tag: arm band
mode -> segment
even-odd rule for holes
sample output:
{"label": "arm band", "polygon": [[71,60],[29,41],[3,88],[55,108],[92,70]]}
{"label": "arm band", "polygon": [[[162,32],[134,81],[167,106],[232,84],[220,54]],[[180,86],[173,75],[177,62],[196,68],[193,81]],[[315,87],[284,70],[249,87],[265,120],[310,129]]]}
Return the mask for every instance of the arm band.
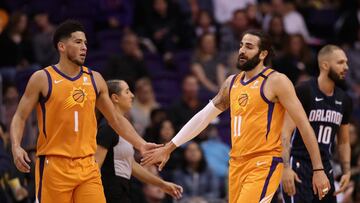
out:
{"label": "arm band", "polygon": [[200,132],[206,128],[211,121],[219,115],[222,111],[215,107],[215,106],[211,100],[207,106],[206,106],[189,120],[177,134],[172,140],[172,141],[177,147],[183,144],[197,136]]}

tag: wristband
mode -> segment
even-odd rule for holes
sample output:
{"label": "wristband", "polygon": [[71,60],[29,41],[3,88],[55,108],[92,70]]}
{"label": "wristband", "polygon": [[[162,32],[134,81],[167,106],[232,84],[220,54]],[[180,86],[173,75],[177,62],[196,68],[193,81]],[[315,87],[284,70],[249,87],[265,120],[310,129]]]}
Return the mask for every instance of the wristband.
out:
{"label": "wristband", "polygon": [[324,168],[319,168],[321,169],[313,169],[313,172],[320,171],[324,171]]}

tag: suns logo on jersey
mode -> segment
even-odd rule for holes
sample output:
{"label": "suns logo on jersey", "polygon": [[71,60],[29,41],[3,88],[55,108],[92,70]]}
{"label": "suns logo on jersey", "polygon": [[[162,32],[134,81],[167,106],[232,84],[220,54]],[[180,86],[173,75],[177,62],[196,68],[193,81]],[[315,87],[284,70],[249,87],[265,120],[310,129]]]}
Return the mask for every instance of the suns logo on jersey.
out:
{"label": "suns logo on jersey", "polygon": [[244,111],[249,103],[249,94],[247,92],[243,92],[237,96],[236,101],[235,103],[238,105],[234,105],[234,109],[237,114],[238,114],[242,111]]}
{"label": "suns logo on jersey", "polygon": [[70,91],[70,95],[65,101],[65,105],[64,109],[67,109],[72,107],[78,104],[82,107],[84,106],[84,104],[87,99],[87,95],[84,89],[80,88],[75,88],[74,86],[71,92]]}

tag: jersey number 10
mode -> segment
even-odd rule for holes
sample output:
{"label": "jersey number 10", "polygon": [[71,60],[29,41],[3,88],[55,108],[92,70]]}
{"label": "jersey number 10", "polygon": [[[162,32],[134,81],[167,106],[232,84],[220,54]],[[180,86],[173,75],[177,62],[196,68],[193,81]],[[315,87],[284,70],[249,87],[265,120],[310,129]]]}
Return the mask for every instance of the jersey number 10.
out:
{"label": "jersey number 10", "polygon": [[327,144],[329,144],[331,139],[331,135],[332,129],[331,127],[327,126],[320,125],[319,129],[318,138],[318,143]]}

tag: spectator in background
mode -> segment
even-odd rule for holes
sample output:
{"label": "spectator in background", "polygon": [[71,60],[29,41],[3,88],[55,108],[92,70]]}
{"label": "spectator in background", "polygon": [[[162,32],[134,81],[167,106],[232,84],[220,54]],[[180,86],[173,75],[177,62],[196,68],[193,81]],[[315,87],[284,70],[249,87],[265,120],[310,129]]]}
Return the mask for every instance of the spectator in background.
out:
{"label": "spectator in background", "polygon": [[315,57],[306,43],[302,35],[300,34],[293,34],[288,37],[288,41],[284,43],[287,45],[283,56],[273,60],[273,67],[278,71],[285,74],[294,84],[296,84],[300,75],[304,73],[307,73],[311,75],[317,75],[318,71],[315,64],[316,64]]}
{"label": "spectator in background", "polygon": [[276,14],[272,16],[272,17],[269,24],[269,28],[268,33],[272,40],[275,53],[275,58],[277,58],[281,57],[284,53],[285,48],[287,44],[285,43],[288,39],[288,35],[285,30],[284,27],[283,19],[281,16],[281,15]]}
{"label": "spectator in background", "polygon": [[221,24],[225,24],[232,20],[231,19],[231,18],[234,12],[241,9],[245,9],[248,4],[256,4],[256,0],[243,0],[239,1],[229,0],[213,0],[214,10],[214,15],[217,23]]}
{"label": "spectator in background", "polygon": [[[187,30],[182,30],[181,26],[182,26],[180,18],[181,16],[179,10],[176,4],[172,4],[166,0],[152,0],[153,3],[150,15],[147,19],[145,19],[146,23],[146,27],[145,32],[147,37],[151,39],[155,45],[159,53],[163,55],[169,54],[177,48],[178,44],[181,39],[180,34],[185,32]],[[186,39],[189,41],[190,39]]]}
{"label": "spectator in background", "polygon": [[165,144],[171,140],[175,134],[175,130],[173,125],[171,121],[169,119],[165,119],[158,123],[154,129],[155,129],[154,134],[150,134],[145,137],[144,139],[148,141],[150,141],[154,143]]}
{"label": "spectator in background", "polygon": [[[122,30],[127,29],[132,25],[133,21],[134,4],[132,0],[98,0],[99,10],[99,15],[97,16],[98,24],[100,29],[118,29]],[[103,26],[106,25],[105,27]]]}
{"label": "spectator in background", "polygon": [[348,57],[348,63],[350,68],[351,66],[351,69],[349,69],[349,75],[348,73],[347,83],[355,89],[360,87],[356,87],[357,85],[357,81],[360,81],[360,56],[359,58],[360,52],[360,26],[359,26],[356,33],[357,35],[356,41],[350,46],[346,47],[346,50],[345,50]]}
{"label": "spectator in background", "polygon": [[338,20],[335,25],[335,29],[337,36],[336,38],[342,43],[348,46],[351,46],[354,42],[358,40],[358,32],[360,25],[360,18],[359,14],[360,10],[360,0],[356,0],[352,3],[351,1],[345,1],[343,2],[347,2],[351,5],[351,9],[346,9],[344,13],[342,14]]}
{"label": "spectator in background", "polygon": [[297,11],[294,2],[290,1],[278,0],[272,0],[271,4],[272,10],[272,12],[267,15],[263,21],[263,30],[268,31],[270,27],[269,25],[270,19],[271,19],[273,15],[281,15],[283,18],[285,31],[289,34],[301,34],[306,41],[308,42],[312,39],[310,39],[310,35],[303,16]]}
{"label": "spectator in background", "polygon": [[[155,143],[161,144],[165,144],[169,142],[173,138],[175,134],[175,130],[171,120],[167,119],[165,119],[159,123],[154,129],[155,129],[154,134],[147,135],[144,139],[149,142],[151,141]],[[175,169],[179,168],[179,164],[183,158],[183,153],[182,149],[179,149],[175,150],[173,155],[169,160],[167,165],[165,166],[161,172],[161,176],[165,179],[170,180],[172,180],[172,173]]]}
{"label": "spectator in background", "polygon": [[219,136],[219,133],[215,125],[209,125],[207,129],[201,134],[205,136],[200,144],[201,147],[204,153],[204,156],[210,168],[218,178],[220,182],[219,187],[220,185],[221,197],[225,196],[226,192],[226,187],[225,185],[228,173],[228,165],[229,157],[224,155],[230,153],[230,147],[221,140]]}
{"label": "spectator in background", "polygon": [[214,34],[216,37],[218,33],[218,29],[212,17],[209,12],[205,10],[200,10],[198,16],[196,20],[195,33],[197,38],[198,38],[205,34]]}
{"label": "spectator in background", "polygon": [[[8,128],[9,130],[11,121],[14,115],[19,102],[20,96],[20,94],[17,87],[13,84],[8,84],[5,88],[3,98],[3,103],[1,112],[3,113],[0,118],[1,122],[2,120],[6,127],[7,130]],[[32,112],[32,113],[26,123],[24,131],[24,137],[22,143],[22,144],[26,149],[29,148],[36,146],[36,143],[38,131],[35,120],[35,112]],[[9,137],[5,137],[7,138],[3,140],[6,145],[10,143]]]}
{"label": "spectator in background", "polygon": [[197,78],[193,75],[189,75],[185,76],[182,82],[182,94],[181,98],[176,101],[168,110],[168,114],[172,121],[175,127],[176,131],[180,130],[183,125],[193,116],[200,110],[203,108],[204,104],[200,101],[199,96],[199,83]]}
{"label": "spectator in background", "polygon": [[204,156],[203,152],[200,147],[196,142],[189,142],[184,149],[184,160],[180,169],[179,169],[174,172],[174,182],[182,186],[184,188],[182,201],[189,201],[189,199],[197,200],[195,199],[212,200],[219,198],[219,183],[217,178],[208,166]]}
{"label": "spectator in background", "polygon": [[5,66],[10,67],[16,67],[23,68],[29,66],[33,61],[33,55],[31,43],[27,32],[28,22],[28,18],[26,14],[20,11],[15,11],[11,16],[8,24],[4,31],[0,36],[0,53],[1,57],[0,64],[0,68]]}
{"label": "spectator in background", "polygon": [[[5,148],[5,145],[3,140],[5,132],[5,125],[0,122],[0,180],[2,183],[5,177],[5,174],[9,172],[11,168],[11,159]],[[6,193],[6,189],[5,185],[1,184],[0,185],[0,202],[5,203],[10,203],[10,198],[8,194]]]}
{"label": "spectator in background", "polygon": [[258,12],[258,8],[257,4],[253,3],[248,3],[250,4],[247,4],[245,9],[246,13],[248,19],[249,27],[255,29],[261,29],[261,24],[260,17]]}
{"label": "spectator in background", "polygon": [[157,129],[160,124],[161,123],[168,118],[168,116],[166,110],[162,108],[156,108],[152,110],[150,114],[150,123],[147,127],[144,134],[146,141],[146,138],[151,137],[159,130]]}
{"label": "spectator in background", "polygon": [[55,31],[55,28],[53,24],[49,21],[49,16],[47,15],[49,14],[44,11],[40,11],[34,15],[34,20],[38,30],[34,36],[33,39],[33,44],[35,59],[37,63],[44,67],[54,64],[58,61],[58,54],[53,45],[52,39]]}
{"label": "spectator in background", "polygon": [[16,88],[15,84],[10,84],[5,88],[4,92],[3,101],[3,108],[5,108],[1,111],[4,112],[3,118],[2,119],[7,129],[9,129],[11,121],[12,118],[15,113],[17,106],[19,102],[19,93],[17,87]]}
{"label": "spectator in background", "polygon": [[[34,188],[26,187],[30,185],[28,185],[28,175],[22,174],[17,171],[14,164],[12,164],[11,147],[10,141],[9,134],[5,125],[0,122],[0,144],[1,144],[0,148],[1,150],[0,161],[4,161],[0,165],[0,172],[3,173],[0,178],[3,178],[0,185],[0,188],[3,187],[6,194],[6,198],[9,203],[30,203],[29,195],[34,196],[35,192]],[[32,172],[34,172],[34,166],[32,166]],[[9,161],[9,163],[6,162]]]}
{"label": "spectator in background", "polygon": [[191,69],[192,73],[196,76],[204,90],[210,92],[209,96],[206,100],[210,98],[212,94],[216,93],[219,89],[220,85],[225,81],[226,71],[225,65],[223,63],[221,57],[218,53],[216,43],[216,39],[215,35],[207,33],[203,35],[199,38],[197,48],[193,57],[192,62]]}
{"label": "spectator in background", "polygon": [[[142,202],[149,203],[169,203],[173,201],[171,201],[169,202],[166,198],[165,192],[159,187],[154,185],[148,184],[144,184],[142,187],[142,192],[144,196],[144,200],[138,201],[135,203],[144,203]],[[146,168],[148,169],[148,171],[157,176],[159,176],[159,174],[155,166],[150,166]],[[137,196],[140,194],[136,194]]]}
{"label": "spectator in background", "polygon": [[177,2],[184,16],[190,16],[191,21],[194,22],[198,19],[201,12],[205,11],[211,16],[213,16],[213,7],[212,0],[177,0]]}
{"label": "spectator in background", "polygon": [[240,9],[234,11],[230,22],[228,25],[224,25],[221,30],[220,33],[220,50],[226,54],[238,50],[243,33],[243,32],[249,28],[249,20],[247,16],[247,14],[245,10]]}
{"label": "spectator in background", "polygon": [[106,70],[107,74],[105,75],[106,79],[111,79],[120,78],[126,81],[129,85],[131,90],[133,89],[136,81],[141,78],[149,76],[148,72],[146,68],[144,60],[142,51],[139,44],[139,40],[136,34],[130,32],[123,35],[121,42],[121,50],[122,50],[121,54],[117,54],[110,57],[107,63]]}
{"label": "spectator in background", "polygon": [[133,124],[135,128],[140,135],[144,135],[145,130],[148,125],[149,127],[150,121],[150,112],[154,109],[159,107],[159,105],[155,98],[155,97],[151,82],[148,78],[143,78],[136,81],[135,88],[135,98],[133,107],[130,111],[130,115],[133,122]]}

